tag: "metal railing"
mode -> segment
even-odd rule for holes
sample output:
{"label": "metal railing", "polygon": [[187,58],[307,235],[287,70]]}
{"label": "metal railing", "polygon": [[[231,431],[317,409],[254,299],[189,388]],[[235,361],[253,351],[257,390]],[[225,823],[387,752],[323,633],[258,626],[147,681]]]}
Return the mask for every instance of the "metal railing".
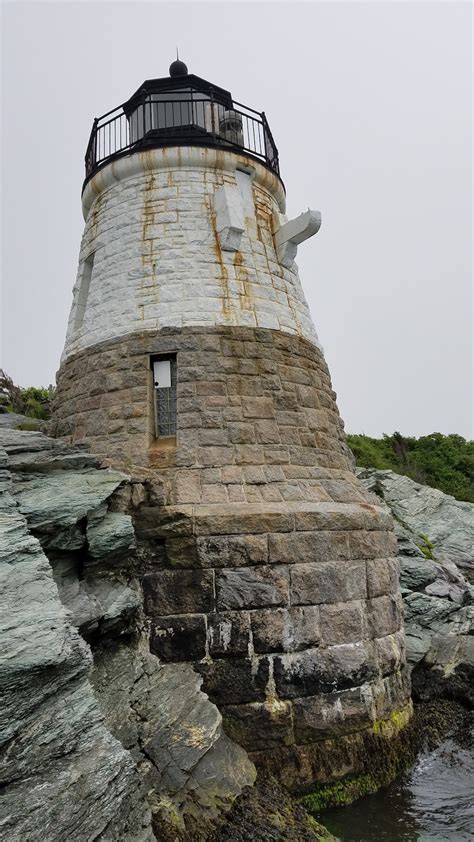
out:
{"label": "metal railing", "polygon": [[260,113],[233,101],[231,109],[204,94],[194,95],[187,91],[184,98],[176,92],[162,93],[148,92],[130,104],[116,108],[94,121],[85,156],[86,178],[84,184],[104,165],[117,158],[144,149],[165,146],[188,145],[214,146],[239,149],[260,160],[274,172],[279,174],[278,152],[264,113]]}

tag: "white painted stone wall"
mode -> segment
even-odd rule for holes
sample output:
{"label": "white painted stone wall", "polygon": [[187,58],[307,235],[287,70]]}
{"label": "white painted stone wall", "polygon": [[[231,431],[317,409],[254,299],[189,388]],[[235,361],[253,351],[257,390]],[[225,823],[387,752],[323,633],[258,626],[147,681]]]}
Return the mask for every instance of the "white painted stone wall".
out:
{"label": "white painted stone wall", "polygon": [[[210,326],[230,325],[269,328],[303,336],[319,345],[295,264],[287,269],[278,262],[272,231],[272,218],[284,212],[284,192],[281,182],[266,168],[245,156],[206,148],[178,147],[138,153],[108,165],[88,183],[82,197],[86,223],[82,241],[77,278],[62,361],[81,350],[106,340],[119,338],[143,330],[155,331],[165,327]],[[224,184],[228,184],[241,195],[245,227],[237,251],[221,250],[213,194]]]}

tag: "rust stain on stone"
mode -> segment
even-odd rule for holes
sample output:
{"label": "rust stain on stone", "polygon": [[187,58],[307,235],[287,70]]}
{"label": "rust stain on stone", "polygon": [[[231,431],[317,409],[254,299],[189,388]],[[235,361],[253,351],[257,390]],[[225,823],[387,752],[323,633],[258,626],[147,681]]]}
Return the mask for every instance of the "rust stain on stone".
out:
{"label": "rust stain on stone", "polygon": [[102,210],[103,200],[103,194],[99,193],[93,205],[91,219],[91,226],[90,230],[91,234],[91,239],[95,240],[98,236],[99,222],[99,216]]}
{"label": "rust stain on stone", "polygon": [[[255,203],[257,230],[257,236],[261,243],[265,244],[264,232],[271,235],[271,212],[266,203],[264,203],[255,196],[254,203]],[[268,235],[266,239],[268,240]]]}
{"label": "rust stain on stone", "polygon": [[360,507],[369,511],[369,512],[376,513],[378,508],[374,505],[362,502],[358,504]]}
{"label": "rust stain on stone", "polygon": [[243,257],[242,252],[237,250],[234,256],[234,265],[236,277],[240,287],[239,296],[239,303],[241,310],[250,310],[254,309],[254,302],[250,291],[248,273],[246,268],[243,264]]}
{"label": "rust stain on stone", "polygon": [[216,225],[216,215],[210,204],[210,200],[207,199],[208,212],[214,237],[213,250],[217,261],[221,269],[221,279],[223,291],[222,308],[224,318],[231,320],[233,315],[228,280],[228,271],[225,265]]}
{"label": "rust stain on stone", "polygon": [[153,225],[154,219],[154,211],[152,198],[149,193],[155,188],[155,177],[151,175],[146,177],[145,184],[143,212],[142,239],[144,243],[148,241],[149,237],[148,236],[150,225]]}
{"label": "rust stain on stone", "polygon": [[[152,233],[150,233],[150,227],[154,225],[155,217],[155,213],[153,193],[156,185],[156,176],[152,173],[146,177],[145,183],[143,209],[142,234],[142,241],[141,262],[144,269],[151,266],[152,280],[152,286],[156,296],[156,300],[158,303],[158,288],[156,282],[156,269],[157,257],[154,252],[154,239]],[[147,277],[145,271],[141,279],[141,287],[143,290],[145,278]],[[151,152],[145,152],[144,156],[150,156]],[[140,318],[144,318],[143,312],[141,312]],[[139,305],[143,309],[143,305]]]}
{"label": "rust stain on stone", "polygon": [[226,165],[225,154],[222,150],[216,149],[215,152],[215,159],[214,168],[220,171],[226,171]]}

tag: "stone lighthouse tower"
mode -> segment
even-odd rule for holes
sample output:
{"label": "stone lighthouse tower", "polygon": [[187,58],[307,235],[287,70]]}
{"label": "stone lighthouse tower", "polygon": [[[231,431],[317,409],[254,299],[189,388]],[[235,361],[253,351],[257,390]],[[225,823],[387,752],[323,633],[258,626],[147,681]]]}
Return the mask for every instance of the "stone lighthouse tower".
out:
{"label": "stone lighthouse tower", "polygon": [[301,791],[322,778],[364,772],[374,744],[386,746],[411,716],[394,540],[389,518],[362,489],[353,473],[329,375],[304,296],[295,261],[297,246],[319,230],[320,213],[309,210],[288,221],[277,150],[265,115],[236,103],[228,91],[190,73],[181,61],[171,64],[169,77],[146,81],[124,105],[95,120],[86,154],[86,178],[82,196],[85,226],[65,347],[59,372],[54,422],[55,434],[86,445],[107,463],[154,475],[164,484],[164,505],[138,509],[135,528],[148,557],[140,576],[153,651],[166,662],[190,661],[204,675],[204,689],[221,709],[229,733],[261,763],[282,774],[289,786]]}

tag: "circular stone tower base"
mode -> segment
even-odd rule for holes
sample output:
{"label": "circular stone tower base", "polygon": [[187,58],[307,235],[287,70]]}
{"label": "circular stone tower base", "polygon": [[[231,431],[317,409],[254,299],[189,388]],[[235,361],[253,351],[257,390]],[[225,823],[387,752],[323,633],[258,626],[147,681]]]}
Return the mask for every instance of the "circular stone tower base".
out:
{"label": "circular stone tower base", "polygon": [[[211,331],[195,328],[132,336],[126,344],[109,342],[74,357],[63,366],[59,378],[62,401],[56,415],[57,432],[64,434],[71,430],[111,464],[123,465],[125,456],[161,461],[161,467],[147,470],[163,483],[163,506],[141,507],[134,513],[142,568],[139,573],[153,652],[166,662],[191,661],[204,678],[203,688],[222,711],[228,734],[247,749],[258,764],[278,773],[289,787],[299,792],[346,774],[364,774],[373,751],[390,742],[411,716],[410,687],[406,670],[395,539],[390,518],[358,482],[352,470],[322,352],[306,340],[268,330],[224,327]],[[173,349],[177,355],[177,445],[162,451],[154,441],[146,448],[153,384],[133,385],[149,376],[149,357]]]}

